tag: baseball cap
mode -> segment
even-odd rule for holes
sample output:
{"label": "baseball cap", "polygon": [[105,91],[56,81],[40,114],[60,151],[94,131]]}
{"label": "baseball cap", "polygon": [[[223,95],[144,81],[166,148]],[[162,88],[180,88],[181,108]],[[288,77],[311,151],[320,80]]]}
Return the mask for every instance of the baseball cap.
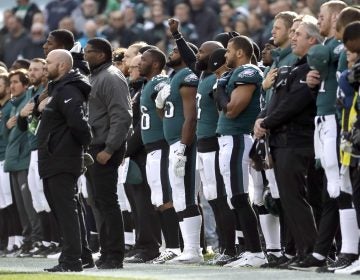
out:
{"label": "baseball cap", "polygon": [[232,32],[226,32],[220,33],[216,35],[215,34],[214,41],[215,41],[221,42],[225,49],[227,47],[229,40],[233,38],[234,37],[240,36],[240,34],[239,33],[235,31],[230,31]]}
{"label": "baseball cap", "polygon": [[224,65],[226,61],[225,57],[226,49],[224,48],[219,48],[212,52],[211,56],[210,54],[208,65],[211,72],[214,72],[223,65]]}
{"label": "baseball cap", "polygon": [[311,47],[308,52],[307,59],[308,64],[311,69],[316,70],[320,73],[320,76],[323,81],[327,78],[329,65],[330,57],[330,48],[324,45],[318,44]]}

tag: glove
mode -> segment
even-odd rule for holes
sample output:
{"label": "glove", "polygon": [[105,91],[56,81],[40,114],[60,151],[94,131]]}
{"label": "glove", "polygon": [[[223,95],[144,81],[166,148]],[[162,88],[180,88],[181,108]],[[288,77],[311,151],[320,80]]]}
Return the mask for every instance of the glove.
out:
{"label": "glove", "polygon": [[165,105],[165,101],[170,94],[170,85],[165,85],[158,93],[156,98],[155,101],[156,107],[159,109],[163,109]]}
{"label": "glove", "polygon": [[339,184],[335,184],[329,185],[328,183],[327,188],[327,190],[330,197],[331,198],[337,198],[340,194],[340,182]]}
{"label": "glove", "polygon": [[176,156],[174,164],[174,172],[177,177],[184,177],[185,175],[185,166],[187,159],[186,155],[185,157],[185,153],[186,145],[181,143],[179,148],[176,152]]}
{"label": "glove", "polygon": [[359,147],[360,145],[360,129],[356,127],[354,127],[351,134],[350,140],[353,145]]}
{"label": "glove", "polygon": [[264,206],[269,212],[271,214],[277,217],[280,215],[281,211],[281,210],[276,202],[276,201],[272,196],[270,191],[269,188],[266,187],[264,192],[263,194],[263,198]]}

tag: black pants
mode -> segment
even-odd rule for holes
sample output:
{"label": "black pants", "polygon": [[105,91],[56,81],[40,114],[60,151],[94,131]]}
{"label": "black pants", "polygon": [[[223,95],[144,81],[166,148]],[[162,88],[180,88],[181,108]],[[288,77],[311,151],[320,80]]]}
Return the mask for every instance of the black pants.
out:
{"label": "black pants", "polygon": [[23,229],[24,243],[28,243],[30,244],[38,241],[42,241],[43,235],[40,218],[38,214],[33,207],[31,194],[28,185],[27,180],[27,176],[28,172],[26,169],[21,171],[14,171],[10,172],[10,179],[13,195],[13,199],[15,199],[17,209],[22,227]]}
{"label": "black pants", "polygon": [[78,208],[76,196],[77,192],[77,178],[75,175],[68,173],[64,173],[43,179],[44,187],[44,192],[50,207],[54,214],[60,228],[62,239],[62,252],[58,263],[63,263],[71,267],[81,265],[82,245],[80,230],[80,225]]}
{"label": "black pants", "polygon": [[[100,221],[97,222],[98,226],[98,231],[100,238],[101,254],[103,258],[122,261],[124,257],[124,231],[122,215],[118,202],[117,191],[118,168],[123,158],[125,150],[125,144],[118,151],[114,152],[109,161],[104,166],[95,160],[94,165],[88,166],[87,176],[89,187],[93,196],[95,204],[95,207],[98,211]],[[104,146],[91,146],[89,151],[93,158],[96,159],[97,154],[104,149]]]}
{"label": "black pants", "polygon": [[322,213],[319,225],[319,230],[314,252],[318,253],[324,256],[327,256],[333,244],[334,238],[339,227],[339,209],[337,200],[329,197],[326,186],[322,191],[322,203],[323,201],[322,209]]}
{"label": "black pants", "polygon": [[138,153],[136,157],[131,157],[138,165],[140,169],[143,180],[143,182],[139,184],[125,184],[125,190],[129,200],[135,224],[136,240],[135,247],[151,257],[156,257],[158,254],[161,241],[161,231],[160,222],[151,201],[151,191],[146,178],[146,152],[144,151]]}
{"label": "black pants", "polygon": [[350,167],[350,174],[353,191],[353,201],[354,207],[356,211],[357,217],[358,226],[360,229],[360,171],[358,166],[354,167]]}
{"label": "black pants", "polygon": [[293,147],[282,148],[272,147],[272,153],[274,161],[274,169],[277,183],[278,183],[280,198],[286,220],[292,235],[294,237],[297,253],[303,255],[312,252],[316,240],[317,232],[312,210],[306,198],[306,176],[309,166],[311,160],[314,156],[313,148],[291,148]]}
{"label": "black pants", "polygon": [[57,223],[53,212],[52,211],[48,212],[44,211],[42,211],[38,213],[40,217],[43,229],[44,237],[43,241],[52,242],[50,241],[56,242],[60,242],[59,228],[58,223]]}

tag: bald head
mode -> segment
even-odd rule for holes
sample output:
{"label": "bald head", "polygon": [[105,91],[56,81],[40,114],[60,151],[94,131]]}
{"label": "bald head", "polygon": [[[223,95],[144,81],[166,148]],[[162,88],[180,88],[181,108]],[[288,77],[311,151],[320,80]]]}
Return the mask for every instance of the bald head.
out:
{"label": "bald head", "polygon": [[197,60],[195,66],[198,71],[204,71],[209,68],[208,67],[209,58],[213,51],[217,49],[223,48],[223,46],[220,42],[216,41],[206,41],[201,45],[197,54],[196,55]]}
{"label": "bald head", "polygon": [[207,41],[203,43],[201,47],[208,49],[212,52],[213,51],[219,48],[223,48],[223,46],[220,42],[216,41]]}
{"label": "bald head", "polygon": [[47,56],[46,60],[47,64],[48,80],[57,80],[59,79],[66,74],[72,69],[73,65],[73,59],[70,52],[67,50],[62,49],[58,49],[51,51]]}

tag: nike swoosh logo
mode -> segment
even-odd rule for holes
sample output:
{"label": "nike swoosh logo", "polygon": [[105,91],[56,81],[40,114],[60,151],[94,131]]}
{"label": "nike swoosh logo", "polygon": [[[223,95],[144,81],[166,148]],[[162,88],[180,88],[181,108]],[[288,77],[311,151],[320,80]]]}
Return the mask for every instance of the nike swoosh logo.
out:
{"label": "nike swoosh logo", "polygon": [[154,152],[151,152],[150,155],[154,155],[155,154],[155,150]]}
{"label": "nike swoosh logo", "polygon": [[71,101],[73,99],[72,98],[64,100],[64,102],[65,104]]}
{"label": "nike swoosh logo", "polygon": [[222,147],[224,147],[228,145],[229,144],[223,144]]}
{"label": "nike swoosh logo", "polygon": [[308,83],[304,80],[300,80],[299,83],[301,84],[305,84]]}

